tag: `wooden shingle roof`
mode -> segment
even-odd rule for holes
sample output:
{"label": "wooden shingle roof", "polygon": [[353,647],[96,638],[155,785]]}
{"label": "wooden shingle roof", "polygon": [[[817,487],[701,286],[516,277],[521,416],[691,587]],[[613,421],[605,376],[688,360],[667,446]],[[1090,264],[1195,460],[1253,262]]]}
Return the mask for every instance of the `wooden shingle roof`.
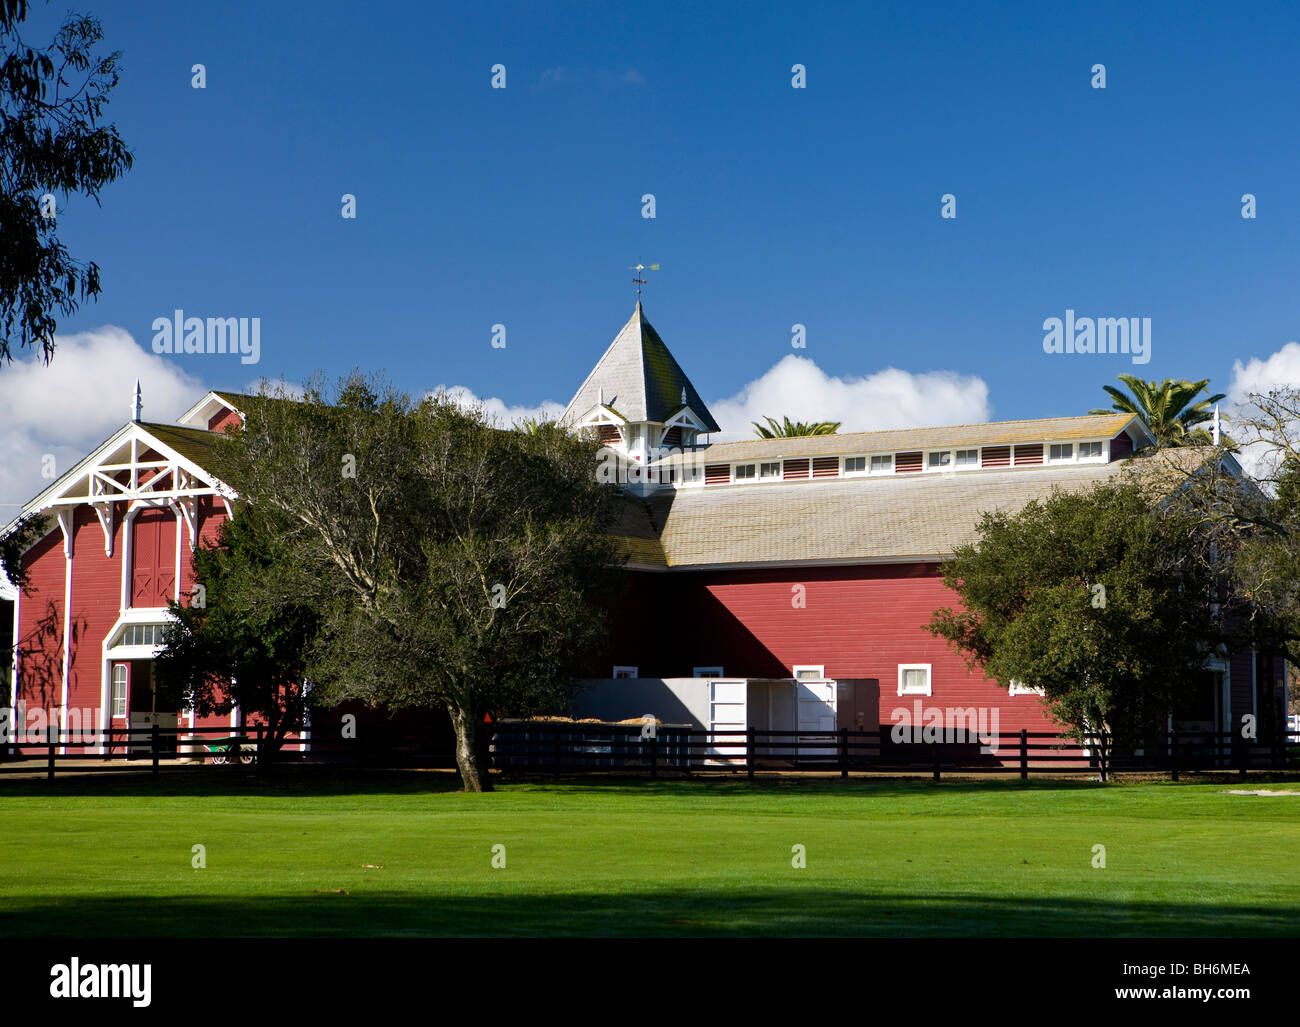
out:
{"label": "wooden shingle roof", "polygon": [[979,518],[987,511],[1015,512],[1034,499],[1046,499],[1054,489],[1081,491],[1122,474],[1157,476],[1171,489],[1208,457],[1209,448],[1187,447],[1120,462],[1024,469],[984,470],[961,473],[852,478],[812,482],[778,482],[703,488],[663,489],[644,500],[658,533],[663,563],[644,558],[641,565],[684,570],[747,565],[818,564],[915,561],[946,559],[958,545],[976,541]]}
{"label": "wooden shingle roof", "polygon": [[[1139,418],[1132,414],[1117,413],[964,425],[958,425],[775,439],[751,439],[716,443],[695,451],[696,458],[706,463],[728,463],[737,461],[898,452],[1031,443],[1111,438],[1128,427],[1147,439],[1149,434]],[[659,462],[671,467],[693,456],[674,454]]]}

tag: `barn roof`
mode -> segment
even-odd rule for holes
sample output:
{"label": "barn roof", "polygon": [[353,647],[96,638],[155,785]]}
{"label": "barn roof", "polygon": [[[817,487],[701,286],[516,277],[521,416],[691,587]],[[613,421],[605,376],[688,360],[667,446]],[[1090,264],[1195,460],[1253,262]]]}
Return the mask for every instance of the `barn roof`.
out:
{"label": "barn roof", "polygon": [[704,488],[663,489],[644,500],[663,554],[660,562],[650,547],[643,545],[641,566],[665,569],[702,569],[743,565],[826,564],[936,560],[948,558],[957,546],[975,541],[981,514],[994,511],[1015,512],[1034,499],[1045,499],[1055,490],[1080,491],[1127,473],[1160,479],[1171,489],[1210,457],[1210,447],[1186,447],[1124,461],[1082,466],[979,470],[961,473],[837,479],[814,483],[778,482]]}
{"label": "barn roof", "polygon": [[685,406],[690,408],[710,432],[721,431],[693,385],[644,314],[641,302],[573,397],[562,416],[564,423],[573,423],[601,404],[631,423],[646,422],[665,423]]}
{"label": "barn roof", "polygon": [[1145,445],[1154,441],[1140,418],[1132,414],[1115,413],[963,425],[957,425],[774,439],[754,439],[715,443],[697,450],[668,456],[658,463],[668,467],[692,459],[723,463],[745,460],[768,460],[822,456],[920,451],[958,447],[979,447],[1053,441],[1111,438],[1126,430],[1136,434]]}

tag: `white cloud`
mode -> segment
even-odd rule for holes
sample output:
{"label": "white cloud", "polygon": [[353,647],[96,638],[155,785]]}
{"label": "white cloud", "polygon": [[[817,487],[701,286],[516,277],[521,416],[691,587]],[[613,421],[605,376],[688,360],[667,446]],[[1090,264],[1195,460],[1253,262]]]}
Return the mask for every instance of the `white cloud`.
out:
{"label": "white cloud", "polygon": [[710,410],[724,431],[714,439],[753,438],[752,423],[770,415],[780,421],[785,415],[796,421],[842,421],[841,432],[882,430],[950,424],[977,423],[989,420],[988,386],[981,378],[940,371],[916,374],[890,367],[865,377],[837,377],[826,374],[809,358],[790,354],[731,397],[710,404]]}
{"label": "white cloud", "polygon": [[1249,362],[1244,364],[1240,360],[1234,361],[1232,379],[1227,392],[1228,402],[1235,406],[1245,404],[1248,393],[1266,393],[1269,389],[1284,386],[1300,386],[1300,342],[1291,341],[1265,359],[1251,358]]}
{"label": "white cloud", "polygon": [[208,391],[201,381],[185,371],[175,357],[158,355],[137,344],[125,330],[112,326],[78,334],[57,336],[53,361],[48,366],[31,356],[0,367],[0,500],[0,524],[8,523],[26,503],[52,482],[41,474],[45,455],[53,455],[56,474],[62,474],[129,419],[136,380],[141,382],[144,421],[172,422]]}
{"label": "white cloud", "polygon": [[[1267,394],[1271,389],[1300,387],[1300,342],[1291,341],[1265,359],[1251,358],[1248,362],[1234,361],[1232,379],[1227,390],[1227,406],[1224,412],[1230,417],[1225,427],[1232,433],[1232,416],[1251,413],[1253,406],[1248,399],[1251,394]],[[1259,477],[1268,477],[1276,471],[1276,460],[1266,446],[1259,443],[1243,447],[1240,456],[1243,467],[1249,474]],[[1293,430],[1300,432],[1300,425],[1292,425]]]}
{"label": "white cloud", "polygon": [[489,418],[504,425],[511,425],[530,418],[545,420],[558,418],[564,411],[564,405],[546,399],[536,406],[517,405],[513,406],[496,397],[480,398],[467,387],[440,385],[429,394],[441,393],[462,407],[471,408],[481,407]]}

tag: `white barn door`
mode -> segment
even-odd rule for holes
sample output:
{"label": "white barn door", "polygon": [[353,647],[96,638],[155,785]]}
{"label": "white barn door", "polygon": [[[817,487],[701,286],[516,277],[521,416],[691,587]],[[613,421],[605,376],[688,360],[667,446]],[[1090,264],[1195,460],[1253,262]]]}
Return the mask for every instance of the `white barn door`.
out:
{"label": "white barn door", "polygon": [[718,736],[713,736],[706,755],[711,759],[745,759],[745,733],[747,726],[747,679],[713,679],[708,682],[709,694],[709,731],[714,732],[735,732]]}
{"label": "white barn door", "polygon": [[801,756],[830,756],[836,754],[835,737],[837,718],[836,706],[837,698],[836,682],[828,679],[800,679],[795,682],[797,702],[797,715],[799,752]]}

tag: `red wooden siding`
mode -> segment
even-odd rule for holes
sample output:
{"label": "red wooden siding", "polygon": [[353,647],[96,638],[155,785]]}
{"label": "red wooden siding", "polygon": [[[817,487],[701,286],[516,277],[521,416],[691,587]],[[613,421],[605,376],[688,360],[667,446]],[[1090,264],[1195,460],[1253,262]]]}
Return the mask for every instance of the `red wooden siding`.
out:
{"label": "red wooden siding", "polygon": [[799,459],[785,460],[783,463],[783,480],[794,480],[807,479],[809,476],[809,459]]}
{"label": "red wooden siding", "polygon": [[922,452],[912,452],[898,453],[895,457],[895,473],[909,473],[922,471]]}
{"label": "red wooden siding", "polygon": [[1014,462],[1016,466],[1029,465],[1042,465],[1044,449],[1042,444],[1035,444],[1031,445],[1015,445]]}
{"label": "red wooden siding", "polygon": [[726,484],[730,482],[731,478],[731,469],[729,464],[705,465],[705,485],[711,485]]}
{"label": "red wooden siding", "polygon": [[992,447],[983,447],[981,455],[981,467],[1010,467],[1010,446],[994,446]]}
{"label": "red wooden siding", "polygon": [[621,434],[618,428],[613,425],[598,425],[597,432],[599,442],[610,445],[617,445],[621,440]]}
{"label": "red wooden siding", "polygon": [[[936,564],[901,565],[633,575],[633,587],[611,615],[611,648],[592,673],[607,678],[613,665],[637,665],[641,677],[689,677],[695,666],[721,665],[728,676],[790,677],[795,665],[824,665],[830,678],[874,678],[880,681],[881,721],[890,727],[889,713],[897,708],[911,709],[916,698],[929,706],[998,709],[999,730],[1058,730],[1043,713],[1037,695],[1015,696],[967,669],[963,659],[924,628],[938,606],[961,607],[956,595],[944,586]],[[929,663],[932,668],[932,697],[897,696],[898,666],[907,663]],[[671,632],[645,632],[646,616],[667,607],[681,612]],[[794,586],[803,586],[806,607],[793,606]]]}
{"label": "red wooden siding", "polygon": [[1127,458],[1133,454],[1134,447],[1131,438],[1127,433],[1122,432],[1110,441],[1110,457],[1111,461]]}
{"label": "red wooden siding", "polygon": [[831,478],[839,476],[839,457],[822,457],[812,459],[812,478]]}
{"label": "red wooden siding", "polygon": [[678,425],[666,430],[662,445],[668,448],[680,448],[682,444],[682,430]]}
{"label": "red wooden siding", "polygon": [[224,410],[211,417],[208,424],[208,430],[216,432],[224,432],[227,427],[231,425],[238,427],[242,425],[239,415],[234,411],[230,410]]}

